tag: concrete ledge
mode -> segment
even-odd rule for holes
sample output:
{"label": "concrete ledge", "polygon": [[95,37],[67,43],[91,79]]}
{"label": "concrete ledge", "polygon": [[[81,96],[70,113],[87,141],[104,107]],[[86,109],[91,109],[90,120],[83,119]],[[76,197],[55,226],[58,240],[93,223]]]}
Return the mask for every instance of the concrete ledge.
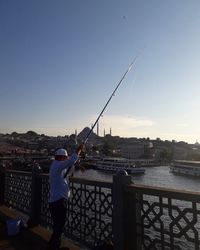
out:
{"label": "concrete ledge", "polygon": [[[44,240],[47,241],[50,239],[51,233],[50,231],[49,231],[45,228],[39,225],[38,225],[31,228],[27,228],[27,230],[28,230],[36,235],[40,237]],[[3,205],[1,206],[0,207],[0,213],[4,216],[8,218],[18,219],[22,219],[24,222],[24,217],[18,213],[14,210]],[[63,241],[62,239],[62,247],[67,248],[71,250],[81,250],[81,248],[73,244],[73,242],[64,239]]]}
{"label": "concrete ledge", "polygon": [[0,212],[4,214],[6,217],[13,218],[19,218],[19,216],[14,210],[7,207],[3,205],[1,206],[0,207]]}

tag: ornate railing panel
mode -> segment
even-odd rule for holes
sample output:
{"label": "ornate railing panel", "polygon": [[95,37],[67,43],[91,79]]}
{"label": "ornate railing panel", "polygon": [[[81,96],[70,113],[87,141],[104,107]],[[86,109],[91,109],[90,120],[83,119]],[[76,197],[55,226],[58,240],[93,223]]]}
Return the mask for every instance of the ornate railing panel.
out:
{"label": "ornate railing panel", "polygon": [[112,239],[112,212],[113,208],[112,201],[112,184],[110,183],[91,181],[80,179],[75,178],[71,180],[71,185],[72,199],[70,199],[68,209],[68,220],[66,226],[66,234],[72,238],[89,246],[93,246],[97,240],[104,240],[108,238]]}
{"label": "ornate railing panel", "polygon": [[[113,239],[119,239],[125,243],[120,244],[126,246],[127,241],[130,243],[128,248],[115,246],[116,249],[122,249],[181,250],[200,250],[200,193],[182,191],[131,184],[127,184],[121,181],[121,177],[116,179],[114,177],[114,184],[110,183],[74,178],[70,178],[71,197],[68,202],[67,219],[65,233],[67,237],[89,246],[92,247],[97,240]],[[11,207],[29,216],[46,227],[52,227],[52,221],[50,216],[48,203],[49,195],[49,182],[48,175],[40,173],[33,169],[33,172],[27,172],[8,170],[1,174],[3,194],[3,201],[6,206]],[[130,179],[129,176],[122,176],[125,182],[125,177]],[[114,229],[119,228],[119,230]]]}
{"label": "ornate railing panel", "polygon": [[42,174],[41,177],[41,183],[42,181],[41,190],[41,206],[40,217],[40,221],[41,225],[42,225],[48,228],[48,227],[52,227],[52,221],[49,209],[48,200],[49,202],[49,192],[50,188],[49,183],[49,175],[45,174]]}
{"label": "ornate railing panel", "polygon": [[5,174],[5,181],[4,198],[4,202],[6,206],[11,207],[20,211],[26,214],[27,215],[29,215],[31,210],[31,198],[32,178],[32,174],[29,172],[16,171],[12,170],[12,171],[7,170]]}
{"label": "ornate railing panel", "polygon": [[[67,220],[65,230],[65,235],[70,238],[76,240],[76,241],[85,245],[93,246],[96,240],[104,240],[108,238],[112,238],[112,184],[110,183],[91,181],[82,179],[72,178],[71,177],[70,182],[71,196],[68,203],[67,214]],[[48,201],[49,195],[49,188],[48,175],[42,174],[42,185],[41,208],[41,215],[40,220],[42,225],[46,227],[52,227],[52,222],[51,217],[49,211]]]}
{"label": "ornate railing panel", "polygon": [[143,249],[183,250],[193,249],[195,250],[200,249],[200,194],[198,193],[173,191],[168,189],[161,189],[153,187],[147,187],[136,185],[130,185],[125,191],[136,193],[136,201],[140,216],[136,217],[138,232],[139,232],[137,236],[141,238],[142,245]]}

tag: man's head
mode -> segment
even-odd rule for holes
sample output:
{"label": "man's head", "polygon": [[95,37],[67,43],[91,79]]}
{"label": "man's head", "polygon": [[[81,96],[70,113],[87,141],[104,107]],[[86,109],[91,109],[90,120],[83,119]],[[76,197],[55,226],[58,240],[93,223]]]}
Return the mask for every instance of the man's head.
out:
{"label": "man's head", "polygon": [[62,161],[67,159],[68,157],[67,151],[65,149],[61,148],[57,150],[55,154],[55,160]]}

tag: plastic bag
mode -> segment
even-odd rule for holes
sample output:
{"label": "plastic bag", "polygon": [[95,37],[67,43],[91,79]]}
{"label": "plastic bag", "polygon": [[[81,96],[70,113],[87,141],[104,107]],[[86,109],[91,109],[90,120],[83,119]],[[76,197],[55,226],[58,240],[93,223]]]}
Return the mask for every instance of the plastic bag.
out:
{"label": "plastic bag", "polygon": [[9,236],[13,236],[19,234],[22,223],[23,222],[19,219],[10,219],[6,221],[7,231],[7,233]]}

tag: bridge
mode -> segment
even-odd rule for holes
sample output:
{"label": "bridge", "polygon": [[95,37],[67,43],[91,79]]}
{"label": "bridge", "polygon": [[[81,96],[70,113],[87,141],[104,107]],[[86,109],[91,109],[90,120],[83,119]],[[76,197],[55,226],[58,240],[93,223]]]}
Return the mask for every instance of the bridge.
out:
{"label": "bridge", "polygon": [[[173,250],[192,249],[196,250],[200,249],[200,192],[193,192],[133,184],[131,176],[119,175],[113,176],[113,182],[109,182],[72,178],[70,179],[71,193],[71,197],[68,203],[67,214],[67,220],[64,234],[68,240],[76,246],[81,246],[91,250],[97,241],[112,240],[115,250],[125,250],[158,249]],[[35,167],[32,172],[26,172],[11,170],[0,171],[0,201],[1,207],[14,210],[19,212],[27,217],[31,229],[40,227],[47,232],[51,233],[52,223],[48,205],[49,190],[48,175],[42,173]]]}

